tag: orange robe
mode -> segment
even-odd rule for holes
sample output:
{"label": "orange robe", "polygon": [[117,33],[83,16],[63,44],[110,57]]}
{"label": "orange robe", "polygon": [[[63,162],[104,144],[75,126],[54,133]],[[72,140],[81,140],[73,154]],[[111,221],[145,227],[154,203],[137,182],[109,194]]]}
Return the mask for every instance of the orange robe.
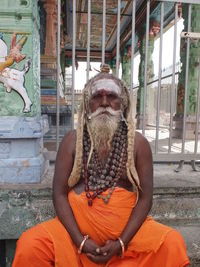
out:
{"label": "orange robe", "polygon": [[[36,226],[24,233],[18,242],[13,267],[48,267],[52,266],[59,267],[95,267],[99,266],[104,267],[165,267],[183,267],[189,265],[189,260],[186,253],[185,243],[180,234],[175,230],[162,224],[156,222],[149,216],[129,244],[123,259],[115,256],[106,264],[96,264],[90,261],[85,254],[78,255],[77,250],[65,228],[57,218],[48,221]],[[69,201],[75,217],[81,231],[83,235],[87,234],[100,245],[104,244],[106,240],[111,239],[116,240],[120,235],[126,225],[136,201],[136,194],[128,191],[122,188],[116,188],[113,193],[107,206],[101,199],[94,199],[92,208],[88,206],[86,197],[84,192],[79,195],[72,190],[69,194]]]}

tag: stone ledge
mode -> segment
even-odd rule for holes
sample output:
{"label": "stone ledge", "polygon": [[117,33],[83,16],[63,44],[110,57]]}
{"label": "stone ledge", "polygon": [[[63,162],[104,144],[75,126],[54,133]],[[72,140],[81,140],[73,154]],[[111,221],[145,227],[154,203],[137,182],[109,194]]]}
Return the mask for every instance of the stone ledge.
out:
{"label": "stone ledge", "polygon": [[[1,185],[0,188],[0,240],[17,240],[21,233],[25,230],[36,224],[49,219],[55,216],[52,200],[52,188],[51,184],[52,178],[52,170],[43,177],[43,182],[39,184],[7,185]],[[200,230],[199,222],[200,218],[200,196],[199,198],[200,187],[191,187],[187,188],[181,187],[176,188],[172,187],[163,188],[159,187],[154,189],[154,201],[152,211],[153,217],[158,221],[172,226],[181,232],[186,243],[188,254],[192,264],[191,266],[194,267],[200,266],[200,247],[198,234]]]}
{"label": "stone ledge", "polygon": [[1,117],[0,126],[0,139],[7,139],[5,140],[12,139],[26,138],[37,139],[43,137],[43,136],[48,130],[48,125],[46,116],[40,117],[23,117],[7,116],[3,116],[5,117]]}
{"label": "stone ledge", "polygon": [[182,235],[185,241],[188,253],[188,255],[191,261],[191,266],[194,267],[199,267],[200,265],[200,242],[198,233],[200,233],[200,225],[198,224],[199,225],[183,226],[177,226],[175,227]]}
{"label": "stone ledge", "polygon": [[[199,173],[192,171],[190,165],[184,165],[183,171],[179,173],[175,173],[174,170],[176,166],[172,164],[154,164],[154,198],[152,210],[152,215],[156,220],[171,226],[179,230],[185,239],[188,252],[192,265],[190,266],[195,267],[200,266],[200,251],[199,236],[200,228],[199,224],[200,216],[200,186]],[[41,177],[41,183],[27,184],[0,184],[0,239],[14,242],[24,230],[38,223],[49,219],[55,216],[52,200],[52,184],[54,168],[54,165],[50,165],[49,170]]]}
{"label": "stone ledge", "polygon": [[0,239],[18,239],[22,232],[34,225],[46,220],[51,219],[55,214],[52,202],[52,189],[48,188],[34,189],[30,190],[18,189],[9,190],[3,189],[0,190],[0,226],[1,224],[0,233]]}
{"label": "stone ledge", "polygon": [[[5,185],[0,187],[0,223],[1,227],[0,232],[0,239],[17,239],[23,231],[38,223],[52,218],[55,214],[52,199],[52,191],[51,184],[43,184],[21,185]],[[173,188],[166,188],[162,191],[161,187],[158,192],[154,192],[154,199],[151,214],[156,220],[169,225],[188,225],[192,223],[194,224],[200,220],[200,188],[181,188],[177,189]]]}

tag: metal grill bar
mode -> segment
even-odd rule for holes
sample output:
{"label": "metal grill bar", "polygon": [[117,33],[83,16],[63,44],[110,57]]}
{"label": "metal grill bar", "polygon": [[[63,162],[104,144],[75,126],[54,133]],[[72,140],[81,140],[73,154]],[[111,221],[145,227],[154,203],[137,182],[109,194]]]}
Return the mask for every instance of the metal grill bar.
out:
{"label": "metal grill bar", "polygon": [[[174,29],[172,74],[162,77],[163,49],[164,19],[165,2],[169,2],[164,0],[161,0],[161,13],[160,18],[161,22],[160,27],[160,34],[159,67],[158,78],[153,81],[150,81],[147,73],[148,68],[149,46],[150,11],[151,1],[147,0],[146,3],[146,16],[145,51],[144,74],[144,88],[141,88],[142,91],[141,96],[143,101],[141,114],[142,124],[142,133],[148,138],[152,138],[146,128],[148,126],[152,127],[151,122],[146,123],[147,109],[148,86],[153,83],[158,82],[157,104],[156,123],[154,130],[155,136],[155,142],[154,161],[166,161],[195,160],[200,159],[198,139],[200,108],[200,65],[199,68],[199,83],[197,95],[197,108],[195,116],[197,122],[195,128],[194,152],[192,147],[192,153],[186,153],[185,148],[185,139],[186,133],[188,90],[189,75],[190,39],[194,38],[200,34],[198,33],[190,32],[191,25],[192,5],[193,1],[190,1],[188,16],[188,30],[180,37],[187,39],[186,59],[185,82],[184,110],[183,119],[183,137],[178,144],[172,144],[173,118],[174,106],[176,103],[174,102],[176,90],[176,79],[178,72],[176,74],[176,59],[177,53],[176,49],[178,37],[177,35],[178,29],[178,4],[180,1],[169,1],[170,2],[174,2],[174,11],[175,16],[174,23]],[[160,115],[162,108],[162,101],[161,87],[163,79],[167,78],[172,76],[172,82],[169,93],[170,93],[170,104],[169,108],[170,116],[169,126],[162,126],[166,128],[166,133],[160,133],[161,126],[160,123],[161,122]],[[132,0],[130,8],[132,8],[132,13],[128,16],[132,16],[131,35],[131,68],[130,87],[131,101],[133,97],[134,90],[139,87],[133,85],[133,75],[135,64],[135,60],[134,55],[135,51],[136,9],[137,9],[136,0]],[[76,31],[76,0],[73,0],[73,22],[72,55],[72,130],[74,127],[74,103],[75,81],[75,75]],[[117,33],[116,46],[116,76],[119,77],[120,46],[121,24],[121,18],[124,14],[121,14],[121,0],[118,0],[117,9],[117,22],[116,29]],[[91,0],[88,0],[87,21],[87,67],[86,80],[88,81],[89,77],[90,63],[90,59],[92,55],[91,47]],[[102,0],[102,52],[101,57],[102,63],[105,63],[106,41],[106,14],[106,0]],[[161,140],[165,134],[168,134],[169,129],[169,137],[166,146]],[[187,1],[181,1],[181,3],[185,3]],[[161,151],[159,149],[163,143]],[[59,121],[59,116],[56,120]],[[166,92],[168,93],[168,88]]]}
{"label": "metal grill bar", "polygon": [[198,144],[199,128],[200,111],[200,57],[199,60],[199,71],[198,76],[199,74],[198,78],[199,76],[198,84],[197,99],[196,115],[196,121],[195,136],[195,142],[194,153],[196,156],[197,152]]}
{"label": "metal grill bar", "polygon": [[182,1],[178,0],[155,0],[157,1],[168,2],[181,3],[196,4],[200,4],[199,0],[180,0]]}
{"label": "metal grill bar", "polygon": [[87,81],[89,80],[89,76],[90,64],[90,39],[91,23],[91,0],[88,0],[88,16],[87,25],[88,23],[87,30],[87,65],[86,80]]}
{"label": "metal grill bar", "polygon": [[[155,79],[155,80],[148,82],[147,85],[150,85],[159,81],[159,79]],[[161,80],[171,77],[172,77],[173,74],[168,74],[170,75],[163,76],[162,75]],[[140,87],[138,86],[134,86],[133,88],[134,90]],[[180,72],[176,72],[175,75],[178,75],[179,73]]]}
{"label": "metal grill bar", "polygon": [[147,66],[148,54],[149,36],[149,26],[150,8],[150,0],[147,1],[146,19],[146,39],[145,56],[145,65],[144,78],[144,82],[143,99],[143,115],[142,132],[143,136],[145,134],[146,116],[146,104],[147,86]]}
{"label": "metal grill bar", "polygon": [[103,19],[102,34],[102,64],[106,63],[105,62],[105,35],[106,19],[106,0],[103,0]]}
{"label": "metal grill bar", "polygon": [[[182,147],[182,155],[185,151],[185,144],[186,126],[187,109],[187,105],[188,87],[188,83],[189,65],[189,60],[190,44],[190,40],[191,39],[187,38],[187,42],[186,59],[186,68],[185,81],[185,85],[184,102],[184,109],[183,126],[183,130]],[[191,28],[191,17],[192,5],[190,4],[188,8],[188,32],[190,32]]]}
{"label": "metal grill bar", "polygon": [[60,114],[60,80],[59,82],[61,68],[60,67],[60,15],[61,5],[60,0],[58,0],[57,5],[57,84],[56,101],[56,151],[58,151],[59,145],[59,130],[60,118],[59,120]]}
{"label": "metal grill bar", "polygon": [[74,127],[74,99],[75,83],[75,55],[76,39],[76,0],[73,0],[73,31],[72,48],[72,108],[71,113],[72,111],[71,124],[71,128],[73,131]]}
{"label": "metal grill bar", "polygon": [[116,76],[119,77],[119,60],[120,44],[120,18],[121,2],[122,1],[118,0],[117,18],[117,39],[116,54]]}
{"label": "metal grill bar", "polygon": [[133,98],[133,81],[134,65],[134,54],[135,38],[135,18],[136,6],[136,2],[137,1],[133,0],[132,11],[132,34],[131,51],[131,81],[130,85],[131,84],[130,89],[131,101]]}
{"label": "metal grill bar", "polygon": [[169,137],[168,152],[171,153],[172,139],[172,134],[173,116],[173,102],[175,90],[175,77],[176,55],[177,37],[177,29],[178,11],[178,5],[176,2],[175,7],[175,14],[174,31],[174,36],[173,53],[173,63],[172,80],[172,84],[170,92],[170,122]]}
{"label": "metal grill bar", "polygon": [[156,125],[156,136],[155,149],[155,153],[159,152],[158,151],[158,143],[159,133],[160,111],[160,105],[161,97],[160,99],[161,91],[161,87],[162,69],[162,56],[163,38],[163,27],[164,9],[164,2],[162,2],[161,5],[161,18],[160,37],[159,57],[159,76],[158,87],[157,104],[157,108]]}

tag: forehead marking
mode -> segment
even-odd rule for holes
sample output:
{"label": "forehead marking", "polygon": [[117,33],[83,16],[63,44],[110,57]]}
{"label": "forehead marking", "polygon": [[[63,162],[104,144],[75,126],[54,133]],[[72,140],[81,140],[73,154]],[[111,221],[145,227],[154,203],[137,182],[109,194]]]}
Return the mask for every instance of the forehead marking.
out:
{"label": "forehead marking", "polygon": [[92,87],[91,93],[92,95],[101,90],[104,90],[109,92],[113,92],[117,94],[118,95],[122,94],[121,93],[121,88],[111,79],[101,79],[94,82],[94,83]]}

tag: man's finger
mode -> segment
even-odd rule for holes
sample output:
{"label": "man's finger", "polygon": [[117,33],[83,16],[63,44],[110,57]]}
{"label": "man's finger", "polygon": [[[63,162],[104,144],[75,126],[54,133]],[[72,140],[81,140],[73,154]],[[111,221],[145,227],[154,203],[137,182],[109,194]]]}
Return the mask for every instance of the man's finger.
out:
{"label": "man's finger", "polygon": [[106,256],[108,254],[107,251],[103,251],[102,249],[98,248],[96,248],[96,252],[98,255],[102,254],[100,255]]}
{"label": "man's finger", "polygon": [[96,256],[90,253],[86,253],[87,256],[91,258],[94,258]]}
{"label": "man's finger", "polygon": [[99,254],[100,254],[101,251],[100,248],[96,248],[96,253]]}
{"label": "man's finger", "polygon": [[110,247],[110,243],[105,244],[102,248],[101,246],[101,253],[104,255],[105,252],[108,254]]}

